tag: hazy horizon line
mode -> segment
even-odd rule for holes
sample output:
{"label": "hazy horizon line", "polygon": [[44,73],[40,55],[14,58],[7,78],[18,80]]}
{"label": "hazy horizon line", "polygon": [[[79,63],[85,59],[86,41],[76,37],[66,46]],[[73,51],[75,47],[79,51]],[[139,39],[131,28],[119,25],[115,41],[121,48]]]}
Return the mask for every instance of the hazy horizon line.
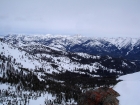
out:
{"label": "hazy horizon line", "polygon": [[45,35],[43,36],[47,35],[58,36],[75,36],[79,37],[77,36],[81,37],[79,36],[83,37],[87,37],[88,38],[93,37],[97,37],[101,38],[99,37],[108,38],[120,38],[118,37],[127,38],[140,38],[140,36],[132,36],[134,37],[130,36],[122,36],[124,35],[116,36],[110,36],[96,35],[90,35],[89,37],[89,35],[75,34],[52,34],[48,33],[44,34],[38,33],[10,33],[6,34],[0,34],[0,36],[14,35]]}

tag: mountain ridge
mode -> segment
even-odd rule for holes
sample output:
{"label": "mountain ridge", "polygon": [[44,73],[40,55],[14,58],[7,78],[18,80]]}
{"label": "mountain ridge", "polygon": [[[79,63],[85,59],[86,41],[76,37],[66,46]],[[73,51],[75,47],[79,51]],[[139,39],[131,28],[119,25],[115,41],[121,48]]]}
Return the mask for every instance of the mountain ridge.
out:
{"label": "mountain ridge", "polygon": [[[17,46],[22,46],[19,44],[29,44],[32,42],[38,43],[52,47],[67,51],[74,52],[81,52],[96,55],[107,55],[115,57],[123,57],[127,59],[136,60],[140,60],[140,38],[128,38],[130,37],[125,38],[121,37],[116,38],[112,38],[90,37],[86,37],[79,35],[72,36],[64,35],[66,36],[60,35],[49,35],[51,34],[45,35],[20,35],[14,34],[16,35],[10,35],[4,36],[4,41],[14,44]],[[134,56],[137,55],[137,57]]]}

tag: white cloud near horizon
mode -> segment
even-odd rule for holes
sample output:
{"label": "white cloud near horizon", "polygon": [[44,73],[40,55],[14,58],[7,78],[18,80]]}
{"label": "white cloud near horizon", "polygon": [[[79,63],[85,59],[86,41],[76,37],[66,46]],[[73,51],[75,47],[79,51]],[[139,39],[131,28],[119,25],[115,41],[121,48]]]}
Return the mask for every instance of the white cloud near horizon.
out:
{"label": "white cloud near horizon", "polygon": [[140,1],[138,0],[0,0],[0,34],[17,33],[38,34],[49,34],[47,33],[54,34],[80,34],[86,36],[101,36],[106,37],[106,36],[110,37],[114,36],[114,37],[118,36],[131,37],[139,37],[140,33],[140,14],[139,9],[140,11],[140,5],[139,7]]}

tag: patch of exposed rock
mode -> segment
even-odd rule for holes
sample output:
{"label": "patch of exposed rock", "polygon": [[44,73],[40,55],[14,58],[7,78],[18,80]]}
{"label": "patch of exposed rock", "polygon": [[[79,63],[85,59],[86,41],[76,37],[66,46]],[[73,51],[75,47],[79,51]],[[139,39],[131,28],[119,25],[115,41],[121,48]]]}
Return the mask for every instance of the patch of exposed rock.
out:
{"label": "patch of exposed rock", "polygon": [[116,97],[120,96],[119,93],[118,93],[114,90],[112,88],[102,87],[94,90],[85,91],[87,92],[81,94],[78,102],[78,105],[119,105],[119,101]]}

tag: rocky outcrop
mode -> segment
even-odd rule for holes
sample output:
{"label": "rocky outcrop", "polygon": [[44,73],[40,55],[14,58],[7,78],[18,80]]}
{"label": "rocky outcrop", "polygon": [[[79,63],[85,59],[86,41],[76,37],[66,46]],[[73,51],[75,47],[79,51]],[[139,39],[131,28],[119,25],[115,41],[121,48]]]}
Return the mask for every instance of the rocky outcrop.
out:
{"label": "rocky outcrop", "polygon": [[119,105],[119,100],[115,97],[120,96],[119,93],[118,93],[111,88],[103,87],[102,87],[94,90],[85,91],[87,92],[81,94],[78,102],[78,105]]}

